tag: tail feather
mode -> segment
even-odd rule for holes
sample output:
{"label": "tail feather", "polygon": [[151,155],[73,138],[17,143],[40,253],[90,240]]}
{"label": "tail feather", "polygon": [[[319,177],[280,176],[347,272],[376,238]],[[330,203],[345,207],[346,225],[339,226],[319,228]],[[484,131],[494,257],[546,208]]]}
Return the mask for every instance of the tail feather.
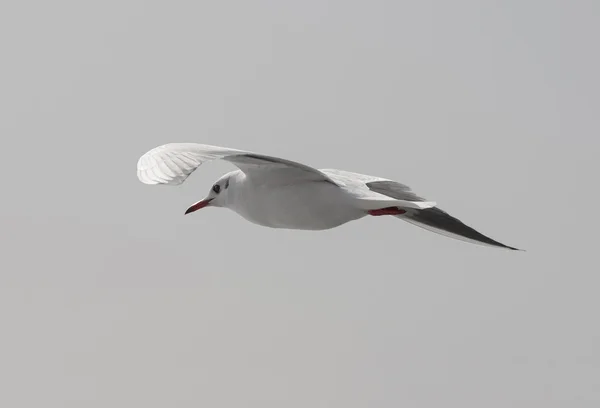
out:
{"label": "tail feather", "polygon": [[430,231],[453,238],[481,245],[485,245],[504,248],[512,250],[520,250],[517,248],[511,247],[494,240],[480,233],[444,211],[436,207],[421,210],[413,209],[408,209],[405,214],[396,216],[396,217]]}

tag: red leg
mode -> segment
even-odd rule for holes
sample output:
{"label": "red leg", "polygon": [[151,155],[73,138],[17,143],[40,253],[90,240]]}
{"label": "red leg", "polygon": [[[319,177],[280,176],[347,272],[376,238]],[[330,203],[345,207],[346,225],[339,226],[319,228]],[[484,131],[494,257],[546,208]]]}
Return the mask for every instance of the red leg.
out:
{"label": "red leg", "polygon": [[392,215],[398,215],[405,214],[406,210],[401,209],[397,207],[388,207],[386,208],[373,210],[369,210],[368,213],[373,216]]}

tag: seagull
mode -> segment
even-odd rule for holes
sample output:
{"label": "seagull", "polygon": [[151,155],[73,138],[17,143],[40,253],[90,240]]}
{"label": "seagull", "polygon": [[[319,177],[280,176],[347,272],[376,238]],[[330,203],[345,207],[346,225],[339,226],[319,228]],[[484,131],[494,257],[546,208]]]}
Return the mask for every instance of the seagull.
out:
{"label": "seagull", "polygon": [[239,169],[225,174],[212,185],[207,197],[190,206],[184,213],[188,214],[207,207],[223,207],[232,210],[248,221],[265,227],[304,230],[327,230],[366,216],[387,216],[397,218],[442,235],[481,245],[517,250],[485,236],[437,207],[435,202],[429,201],[417,195],[407,185],[388,179],[334,169],[317,169],[297,162],[247,151],[196,143],[169,143],[152,149],[140,157],[137,164],[137,176],[142,183],[153,185],[180,185],[200,166],[207,161],[221,159],[233,164]]}

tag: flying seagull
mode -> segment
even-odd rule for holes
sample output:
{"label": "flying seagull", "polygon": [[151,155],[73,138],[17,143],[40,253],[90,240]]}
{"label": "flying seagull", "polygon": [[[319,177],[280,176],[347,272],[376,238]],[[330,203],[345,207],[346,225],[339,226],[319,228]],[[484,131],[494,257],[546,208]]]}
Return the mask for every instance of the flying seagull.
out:
{"label": "flying seagull", "polygon": [[204,162],[220,159],[233,163],[238,169],[224,175],[213,184],[207,197],[188,208],[185,215],[206,207],[223,207],[231,209],[249,221],[265,227],[307,230],[327,230],[366,216],[391,216],[443,235],[477,244],[518,250],[485,236],[437,207],[435,202],[429,201],[417,195],[406,185],[387,179],[340,170],[326,169],[319,170],[303,164],[275,157],[229,148],[193,143],[170,143],[155,148],[142,155],[137,164],[137,174],[140,181],[146,184],[179,185]]}

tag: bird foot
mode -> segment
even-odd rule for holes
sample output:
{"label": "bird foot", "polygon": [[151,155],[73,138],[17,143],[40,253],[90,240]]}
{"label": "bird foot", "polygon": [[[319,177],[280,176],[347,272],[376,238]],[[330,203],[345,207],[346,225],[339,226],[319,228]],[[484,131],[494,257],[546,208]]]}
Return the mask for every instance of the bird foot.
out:
{"label": "bird foot", "polygon": [[397,207],[388,207],[386,208],[373,210],[369,210],[368,213],[373,216],[392,215],[398,215],[405,214],[406,210],[401,209]]}

